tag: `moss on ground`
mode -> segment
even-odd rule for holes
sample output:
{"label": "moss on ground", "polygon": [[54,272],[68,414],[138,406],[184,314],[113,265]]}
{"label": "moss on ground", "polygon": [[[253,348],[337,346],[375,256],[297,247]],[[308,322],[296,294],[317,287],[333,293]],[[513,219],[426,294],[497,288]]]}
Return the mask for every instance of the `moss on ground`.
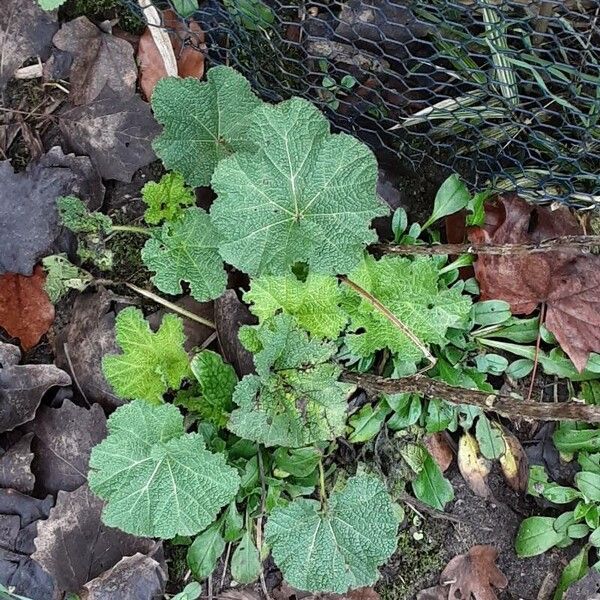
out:
{"label": "moss on ground", "polygon": [[383,600],[410,600],[421,590],[436,583],[439,574],[447,562],[443,547],[443,543],[446,536],[446,523],[430,518],[423,520],[412,513],[407,513],[409,520],[409,527],[400,532],[397,550],[383,570],[383,576],[376,588]]}
{"label": "moss on ground", "polygon": [[66,20],[71,20],[81,16],[85,16],[91,19],[100,21],[107,20],[118,19],[118,25],[124,30],[133,33],[140,33],[144,25],[138,14],[134,12],[133,7],[136,6],[135,0],[131,0],[131,5],[128,5],[128,0],[68,0],[61,10],[61,15]]}

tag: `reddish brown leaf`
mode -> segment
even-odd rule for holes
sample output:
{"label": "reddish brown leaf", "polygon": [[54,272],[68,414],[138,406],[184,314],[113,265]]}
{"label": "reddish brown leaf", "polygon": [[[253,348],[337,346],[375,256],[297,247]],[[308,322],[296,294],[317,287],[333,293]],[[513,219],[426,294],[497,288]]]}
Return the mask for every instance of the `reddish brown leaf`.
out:
{"label": "reddish brown leaf", "polygon": [[423,438],[423,442],[428,451],[440,468],[442,472],[445,472],[449,467],[453,459],[453,453],[448,440],[447,435],[443,432],[436,432],[438,433],[428,434]]}
{"label": "reddish brown leaf", "polygon": [[485,545],[478,545],[471,548],[467,554],[459,555],[450,560],[440,577],[440,584],[449,585],[448,598],[472,598],[476,600],[497,600],[497,595],[492,588],[505,589],[508,583],[506,576],[498,568],[495,563],[497,556],[497,551],[493,546]]}
{"label": "reddish brown leaf", "polygon": [[19,338],[22,346],[26,351],[35,346],[53,323],[54,319],[54,307],[50,301],[44,287],[46,277],[43,268],[37,265],[32,276],[26,276],[8,273],[0,276],[0,324],[11,336]]}
{"label": "reddish brown leaf", "polygon": [[[600,352],[600,257],[580,250],[558,250],[549,252],[514,255],[480,255],[474,265],[482,300],[497,299],[509,302],[513,314],[530,314],[542,303],[546,304],[546,326],[555,336],[560,345],[569,356],[579,371],[584,369],[590,352]],[[551,238],[584,233],[573,215],[564,206],[556,210],[533,206],[514,195],[501,197],[486,207],[486,221],[483,227],[470,229],[469,239],[474,245],[538,243]]]}
{"label": "reddish brown leaf", "polygon": [[[173,10],[168,9],[162,12],[164,26],[169,32],[177,62],[179,76],[202,78],[204,71],[205,52],[204,34],[199,24],[192,20],[185,22],[180,19]],[[140,86],[146,98],[150,99],[156,83],[167,75],[164,64],[157,47],[154,42],[150,28],[146,28],[140,39],[137,57],[140,69]]]}

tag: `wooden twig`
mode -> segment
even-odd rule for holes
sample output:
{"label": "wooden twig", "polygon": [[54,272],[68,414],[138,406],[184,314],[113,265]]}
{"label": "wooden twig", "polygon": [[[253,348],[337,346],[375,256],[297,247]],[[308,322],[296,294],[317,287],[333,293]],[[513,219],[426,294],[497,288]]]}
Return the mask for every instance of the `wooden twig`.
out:
{"label": "wooden twig", "polygon": [[590,250],[594,248],[600,248],[600,235],[581,235],[579,236],[566,236],[544,240],[536,244],[475,245],[471,244],[409,245],[378,244],[373,247],[378,251],[387,254],[408,255],[448,255],[471,254],[504,255],[516,255],[551,252],[559,250]]}
{"label": "wooden twig", "polygon": [[369,374],[361,374],[345,371],[340,378],[346,382],[353,383],[370,394],[414,393],[429,398],[439,398],[451,404],[475,406],[487,412],[494,412],[504,417],[512,419],[519,418],[552,421],[581,421],[591,423],[600,423],[600,406],[589,405],[575,401],[556,403],[548,403],[525,401],[506,394],[485,392],[452,386],[444,382],[421,375],[416,375],[398,379],[391,379]]}
{"label": "wooden twig", "polygon": [[158,10],[150,0],[138,0],[138,3],[142,10],[149,27],[150,32],[164,64],[167,76],[178,77],[178,70],[177,63],[171,40],[168,32],[163,26],[161,16]]}
{"label": "wooden twig", "polygon": [[366,290],[351,280],[344,276],[340,276],[340,280],[366,300],[395,326],[418,347],[433,368],[436,363],[436,359],[431,353],[425,344],[395,315],[381,302]]}

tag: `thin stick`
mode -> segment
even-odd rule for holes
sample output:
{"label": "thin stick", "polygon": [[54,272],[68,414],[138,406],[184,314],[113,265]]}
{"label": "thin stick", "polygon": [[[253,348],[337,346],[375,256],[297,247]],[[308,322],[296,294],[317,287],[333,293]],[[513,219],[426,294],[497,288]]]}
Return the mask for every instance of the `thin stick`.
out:
{"label": "thin stick", "polygon": [[217,329],[214,323],[180,307],[173,303],[147,290],[125,281],[124,285],[132,290],[145,297],[150,299],[159,304],[191,320],[195,321],[213,329]]}
{"label": "thin stick", "polygon": [[126,232],[137,233],[147,235],[151,235],[151,231],[147,228],[143,227],[132,226],[126,225],[112,225],[110,228],[111,231],[116,232]]}
{"label": "thin stick", "polygon": [[589,250],[600,247],[600,235],[581,235],[579,236],[566,236],[544,240],[536,244],[475,245],[471,244],[408,245],[378,244],[372,247],[382,253],[402,255],[447,255],[470,254],[505,255],[516,255],[552,252],[558,250]]}
{"label": "thin stick", "polygon": [[422,341],[383,304],[371,294],[360,286],[346,277],[341,275],[340,280],[347,285],[370,303],[390,321],[394,325],[404,333],[419,349],[430,363],[430,368],[436,364],[436,359]]}
{"label": "thin stick", "polygon": [[[266,493],[266,487],[264,467],[260,443],[258,446],[258,460],[261,489],[261,510],[256,523],[256,539],[257,549],[260,555],[262,544],[262,531],[263,517],[265,513]],[[271,600],[266,584],[266,582],[261,563],[261,569],[259,577],[262,590],[266,600]]]}
{"label": "thin stick", "polygon": [[325,509],[327,505],[327,498],[325,484],[325,480],[324,469],[322,459],[319,459],[319,473],[320,491],[321,509]]}
{"label": "thin stick", "polygon": [[68,344],[65,342],[63,345],[63,347],[67,361],[69,367],[74,381],[79,391],[86,403],[89,409],[91,405],[84,392],[78,380],[73,366],[68,348]]}
{"label": "thin stick", "polygon": [[232,542],[229,542],[227,546],[224,564],[222,574],[219,587],[219,592],[223,589],[229,561],[232,544]]}
{"label": "thin stick", "polygon": [[541,328],[543,324],[545,313],[546,304],[542,303],[540,310],[539,322],[535,350],[533,370],[532,369],[531,379],[526,400],[530,401],[532,396],[535,380],[536,375],[539,362],[539,355],[541,343]]}
{"label": "thin stick", "polygon": [[552,403],[528,402],[503,393],[491,393],[452,386],[440,381],[421,375],[415,375],[399,379],[390,379],[370,374],[360,374],[344,370],[341,380],[353,383],[372,395],[402,393],[414,393],[429,398],[439,398],[451,404],[459,405],[464,404],[478,407],[487,412],[493,412],[510,419],[520,418],[536,420],[557,421],[566,420],[593,423],[600,423],[600,406],[587,405],[579,401]]}

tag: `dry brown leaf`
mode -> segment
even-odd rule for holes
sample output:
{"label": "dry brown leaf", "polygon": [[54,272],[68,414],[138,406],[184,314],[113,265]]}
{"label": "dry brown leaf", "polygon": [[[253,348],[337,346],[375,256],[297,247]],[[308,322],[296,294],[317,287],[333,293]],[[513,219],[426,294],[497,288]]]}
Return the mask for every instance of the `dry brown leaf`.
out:
{"label": "dry brown leaf", "polygon": [[440,584],[449,585],[448,598],[459,600],[470,600],[471,596],[475,600],[498,600],[493,588],[502,589],[506,588],[508,581],[504,574],[499,570],[495,563],[497,556],[497,551],[493,546],[485,545],[478,545],[471,548],[467,554],[458,555],[450,560],[440,577]]}
{"label": "dry brown leaf", "polygon": [[22,347],[27,350],[35,346],[50,327],[54,320],[54,307],[44,289],[46,276],[42,266],[36,265],[32,276],[26,276],[9,273],[0,276],[0,324],[11,336],[19,338]]}
{"label": "dry brown leaf", "polygon": [[440,468],[442,472],[445,472],[449,467],[453,459],[453,453],[448,440],[447,435],[443,432],[437,432],[432,434],[428,434],[423,437],[423,442],[428,451]]}
{"label": "dry brown leaf", "polygon": [[[205,52],[204,34],[199,24],[193,20],[186,22],[181,20],[174,11],[168,9],[162,12],[164,27],[168,30],[177,61],[178,73],[180,77],[192,77],[201,78],[204,73]],[[146,98],[150,99],[157,82],[167,76],[167,72],[149,26],[140,38],[137,58],[140,70],[140,86]]]}
{"label": "dry brown leaf", "polygon": [[491,496],[491,491],[487,484],[486,480],[491,468],[491,463],[481,456],[480,456],[478,443],[475,437],[468,433],[464,433],[459,440],[458,459],[458,464],[461,474],[466,482],[474,493],[486,499]]}
{"label": "dry brown leaf", "polygon": [[[346,594],[324,593],[314,594],[294,588],[284,581],[281,584],[272,590],[272,595],[275,600],[380,600],[380,596],[373,588],[369,587],[358,588],[347,592]],[[221,596],[225,600],[254,600],[250,597],[238,597],[230,596],[226,598]]]}
{"label": "dry brown leaf", "polygon": [[123,99],[134,95],[137,73],[132,44],[125,40],[104,32],[85,17],[80,17],[63,25],[53,39],[54,45],[61,50],[73,53],[74,59],[70,74],[71,87],[68,101],[73,105],[81,105],[90,103],[98,97],[107,85]]}
{"label": "dry brown leaf", "polygon": [[516,492],[523,493],[527,490],[529,471],[528,458],[521,444],[518,439],[504,428],[502,428],[502,434],[505,444],[506,451],[499,460],[504,476],[509,486]]}
{"label": "dry brown leaf", "polygon": [[[492,299],[508,301],[514,314],[530,314],[543,302],[546,306],[545,323],[580,372],[584,370],[590,352],[600,352],[600,256],[577,250],[559,250],[550,252],[513,255],[480,255],[473,266],[480,286],[482,300]],[[564,206],[556,210],[531,205],[515,195],[500,197],[486,208],[486,221],[483,227],[474,228],[469,231],[469,239],[474,245],[496,244],[519,244],[536,243],[561,236],[583,234],[582,226]]]}

